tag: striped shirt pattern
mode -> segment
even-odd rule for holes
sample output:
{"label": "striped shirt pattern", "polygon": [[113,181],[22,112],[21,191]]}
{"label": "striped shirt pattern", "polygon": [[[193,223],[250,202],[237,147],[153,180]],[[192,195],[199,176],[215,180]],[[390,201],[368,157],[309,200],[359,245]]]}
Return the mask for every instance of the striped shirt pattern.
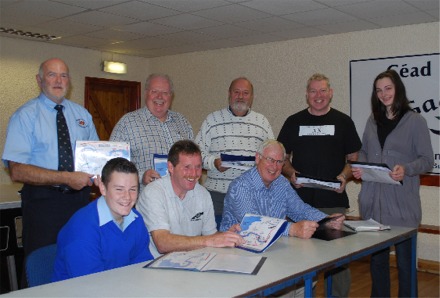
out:
{"label": "striped shirt pattern", "polygon": [[[285,177],[281,175],[271,183],[268,189],[263,182],[256,166],[232,182],[226,195],[225,199],[223,215],[220,231],[226,231],[233,225],[240,222],[246,213],[249,213],[283,219],[287,217],[296,222],[306,220],[318,221],[326,217],[327,215],[305,203],[301,199]],[[288,237],[288,232],[291,224],[289,224],[283,234]]]}
{"label": "striped shirt pattern", "polygon": [[199,145],[202,152],[203,164],[204,169],[208,170],[205,186],[208,190],[216,191],[225,194],[231,181],[242,174],[245,170],[233,169],[229,169],[222,173],[217,170],[214,165],[215,159],[220,157],[221,153],[233,155],[255,156],[259,146],[263,142],[267,139],[273,139],[274,135],[270,124],[266,117],[259,113],[251,111],[244,117],[238,117],[233,115],[229,108],[226,108],[209,114],[203,123],[195,141]]}

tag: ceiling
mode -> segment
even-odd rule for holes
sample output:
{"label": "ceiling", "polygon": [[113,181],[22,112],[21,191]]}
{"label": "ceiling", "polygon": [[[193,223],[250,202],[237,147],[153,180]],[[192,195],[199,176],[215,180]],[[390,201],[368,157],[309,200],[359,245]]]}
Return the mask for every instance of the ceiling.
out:
{"label": "ceiling", "polygon": [[[150,58],[191,52],[217,49],[341,33],[439,21],[439,0],[129,0],[0,0],[0,35],[5,36],[30,39],[30,37],[20,35],[28,32],[60,37],[53,40],[47,41],[40,38],[32,39],[50,43],[92,49],[104,52],[130,55]],[[4,32],[7,28],[23,31],[12,35]]]}

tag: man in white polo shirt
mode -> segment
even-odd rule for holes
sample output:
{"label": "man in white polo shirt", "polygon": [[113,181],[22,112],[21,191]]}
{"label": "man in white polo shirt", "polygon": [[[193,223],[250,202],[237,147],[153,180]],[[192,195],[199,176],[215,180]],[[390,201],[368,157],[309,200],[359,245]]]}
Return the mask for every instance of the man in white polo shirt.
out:
{"label": "man in white polo shirt", "polygon": [[168,154],[168,175],[147,185],[140,195],[136,208],[142,215],[151,237],[150,250],[155,257],[165,253],[176,251],[185,251],[205,247],[233,247],[240,244],[244,241],[240,235],[231,231],[217,232],[212,200],[208,191],[198,183],[202,173],[202,161],[200,148],[192,141],[186,139],[175,143],[171,148]]}

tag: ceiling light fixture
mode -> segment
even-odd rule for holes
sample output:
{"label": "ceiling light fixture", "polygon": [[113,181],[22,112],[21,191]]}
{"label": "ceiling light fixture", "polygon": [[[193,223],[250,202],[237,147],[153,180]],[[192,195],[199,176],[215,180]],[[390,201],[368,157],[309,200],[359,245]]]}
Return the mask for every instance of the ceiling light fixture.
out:
{"label": "ceiling light fixture", "polygon": [[123,74],[127,73],[127,66],[125,63],[121,62],[107,61],[103,61],[102,64],[102,70],[105,72],[119,74]]}
{"label": "ceiling light fixture", "polygon": [[49,41],[60,38],[60,37],[48,35],[49,34],[43,34],[30,32],[26,32],[21,30],[18,30],[10,28],[0,27],[0,33],[4,33],[21,37],[26,37],[31,38],[40,39],[44,40]]}

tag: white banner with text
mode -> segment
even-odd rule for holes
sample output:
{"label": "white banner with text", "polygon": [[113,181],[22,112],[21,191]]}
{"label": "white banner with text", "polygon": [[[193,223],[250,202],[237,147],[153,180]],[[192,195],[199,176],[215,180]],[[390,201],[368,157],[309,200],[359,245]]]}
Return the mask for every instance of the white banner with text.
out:
{"label": "white banner with text", "polygon": [[378,74],[388,69],[394,69],[401,77],[405,85],[408,98],[414,111],[420,113],[427,121],[430,132],[434,154],[435,162],[434,166],[430,173],[435,174],[440,174],[440,114],[439,53],[414,55],[394,57],[354,60],[350,61],[350,83],[351,117],[355,123],[358,134],[362,138],[366,122],[371,113],[371,96],[373,88],[373,82]]}

